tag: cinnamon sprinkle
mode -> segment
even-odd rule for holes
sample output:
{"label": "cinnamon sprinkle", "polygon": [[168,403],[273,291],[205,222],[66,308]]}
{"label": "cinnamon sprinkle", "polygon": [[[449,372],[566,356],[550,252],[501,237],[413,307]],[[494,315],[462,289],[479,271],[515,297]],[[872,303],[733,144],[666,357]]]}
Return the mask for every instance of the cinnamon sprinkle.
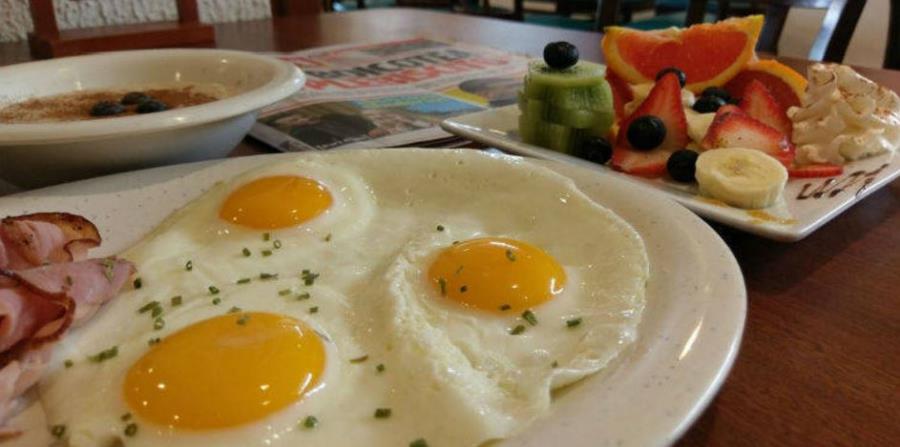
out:
{"label": "cinnamon sprinkle", "polygon": [[[90,116],[90,110],[95,104],[101,101],[119,102],[125,94],[133,90],[90,90],[29,99],[0,108],[0,123],[14,124],[77,121],[95,119],[105,119],[132,115],[136,114],[136,106],[126,106],[123,113],[111,116]],[[154,99],[162,102],[172,109],[197,105],[215,101],[218,97],[196,91],[194,85],[176,88],[156,88],[141,91]]]}

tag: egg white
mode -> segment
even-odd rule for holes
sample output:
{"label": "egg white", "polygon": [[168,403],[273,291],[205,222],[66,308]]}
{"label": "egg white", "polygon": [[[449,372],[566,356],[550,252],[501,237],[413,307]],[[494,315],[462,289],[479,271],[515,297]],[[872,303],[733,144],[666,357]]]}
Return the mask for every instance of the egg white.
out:
{"label": "egg white", "polygon": [[[301,319],[328,336],[327,369],[322,388],[273,416],[238,428],[200,433],[170,432],[142,422],[139,436],[127,439],[127,445],[372,445],[404,445],[423,437],[432,445],[476,445],[520,431],[550,408],[551,390],[602,369],[633,340],[643,305],[643,288],[649,271],[641,237],[615,214],[591,202],[570,180],[525,161],[471,151],[405,150],[364,150],[315,154],[251,171],[216,187],[176,213],[123,256],[136,263],[143,286],[125,292],[60,346],[39,392],[50,423],[70,426],[72,445],[92,445],[95,440],[122,434],[121,414],[128,411],[120,392],[125,371],[146,351],[148,339],[225,312],[231,307],[280,313]],[[513,337],[508,329],[522,321],[517,316],[485,315],[442,300],[424,276],[437,253],[453,241],[498,235],[526,241],[547,251],[564,267],[568,278],[565,293],[534,310],[540,323]],[[218,207],[231,191],[254,178],[285,173],[301,175],[323,182],[335,198],[331,210],[296,228],[272,231],[267,242],[260,231],[242,228],[217,219]],[[151,317],[136,310],[153,299],[165,307],[165,328],[155,332]],[[100,364],[87,363],[84,357],[119,344],[119,357]],[[285,289],[311,292],[312,299],[299,303],[276,293]],[[321,422],[315,430],[296,430],[297,421],[313,413]],[[320,275],[310,287],[304,284],[301,271],[305,269]],[[392,408],[390,419],[374,419],[374,408]],[[583,317],[581,327],[567,331],[565,319]],[[170,309],[169,298],[181,294],[184,305]],[[209,286],[217,287],[221,304],[213,306]],[[278,274],[277,279],[259,280],[259,273]],[[73,368],[62,367],[64,359],[77,359]],[[308,308],[318,304],[320,312],[310,315]],[[250,284],[235,284],[240,278],[251,278]],[[244,246],[251,250],[251,257],[242,256]]]}

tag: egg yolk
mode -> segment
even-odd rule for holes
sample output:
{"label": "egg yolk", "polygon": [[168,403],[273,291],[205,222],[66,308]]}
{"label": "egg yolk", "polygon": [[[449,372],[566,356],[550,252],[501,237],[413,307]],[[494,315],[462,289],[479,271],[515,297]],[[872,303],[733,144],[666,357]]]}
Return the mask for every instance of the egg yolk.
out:
{"label": "egg yolk", "polygon": [[195,323],[167,337],[153,347],[128,370],[123,391],[127,403],[134,413],[146,420],[159,425],[198,430],[232,427],[258,420],[296,401],[317,385],[325,367],[324,345],[317,334],[293,318],[275,314],[254,312],[229,314]]}
{"label": "egg yolk", "polygon": [[457,243],[441,251],[431,265],[428,272],[429,278],[441,295],[470,307],[493,312],[520,311],[540,305],[563,291],[566,279],[564,270],[551,256],[539,248],[524,242],[505,238],[480,238]]}
{"label": "egg yolk", "polygon": [[220,208],[219,216],[224,220],[255,229],[275,229],[297,225],[313,218],[324,212],[331,206],[332,196],[324,185],[312,179],[289,175],[263,177],[243,185],[231,193]]}

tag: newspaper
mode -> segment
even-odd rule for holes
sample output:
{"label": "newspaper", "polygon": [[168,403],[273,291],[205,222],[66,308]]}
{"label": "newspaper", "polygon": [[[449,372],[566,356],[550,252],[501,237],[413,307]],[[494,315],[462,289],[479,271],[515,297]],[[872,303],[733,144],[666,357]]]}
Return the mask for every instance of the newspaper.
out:
{"label": "newspaper", "polygon": [[307,76],[306,84],[300,92],[263,110],[249,135],[283,151],[325,150],[339,148],[396,147],[446,140],[452,136],[439,128],[439,123],[447,118],[515,103],[527,65],[527,57],[480,46],[418,38],[375,44],[340,45],[277,55],[301,68]]}

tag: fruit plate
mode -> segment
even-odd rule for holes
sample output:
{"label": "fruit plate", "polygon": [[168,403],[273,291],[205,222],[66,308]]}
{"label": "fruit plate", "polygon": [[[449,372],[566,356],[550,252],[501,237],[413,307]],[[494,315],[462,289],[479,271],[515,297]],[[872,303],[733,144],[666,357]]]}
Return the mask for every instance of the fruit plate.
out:
{"label": "fruit plate", "polygon": [[729,206],[719,201],[700,196],[696,185],[685,185],[662,179],[647,179],[622,173],[573,156],[523,143],[517,134],[519,108],[514,105],[446,119],[441,125],[443,129],[453,134],[497,148],[505,152],[583,166],[620,179],[633,185],[651,188],[664,194],[705,218],[764,237],[781,241],[792,242],[802,239],[868,195],[900,176],[900,157],[887,154],[849,163],[845,167],[844,173],[837,177],[817,179],[790,179],[782,196],[774,206],[763,210],[746,210]]}
{"label": "fruit plate", "polygon": [[[532,160],[573,179],[588,196],[622,216],[644,239],[652,272],[647,285],[647,300],[635,343],[605,370],[557,393],[550,413],[519,435],[496,445],[509,447],[540,446],[563,442],[567,446],[661,446],[673,443],[702,412],[724,380],[736,356],[743,329],[746,310],[746,293],[740,269],[730,250],[710,227],[683,207],[658,195],[647,195],[612,176],[598,174],[597,170],[543,160]],[[165,217],[220,181],[265,163],[304,155],[276,154],[171,166],[105,177],[0,198],[0,215],[52,210],[74,212],[90,218],[101,230],[104,243],[95,255],[107,255],[123,250],[155,227]],[[13,447],[51,444],[40,406],[34,404],[16,422],[27,430],[24,436],[5,445]]]}

